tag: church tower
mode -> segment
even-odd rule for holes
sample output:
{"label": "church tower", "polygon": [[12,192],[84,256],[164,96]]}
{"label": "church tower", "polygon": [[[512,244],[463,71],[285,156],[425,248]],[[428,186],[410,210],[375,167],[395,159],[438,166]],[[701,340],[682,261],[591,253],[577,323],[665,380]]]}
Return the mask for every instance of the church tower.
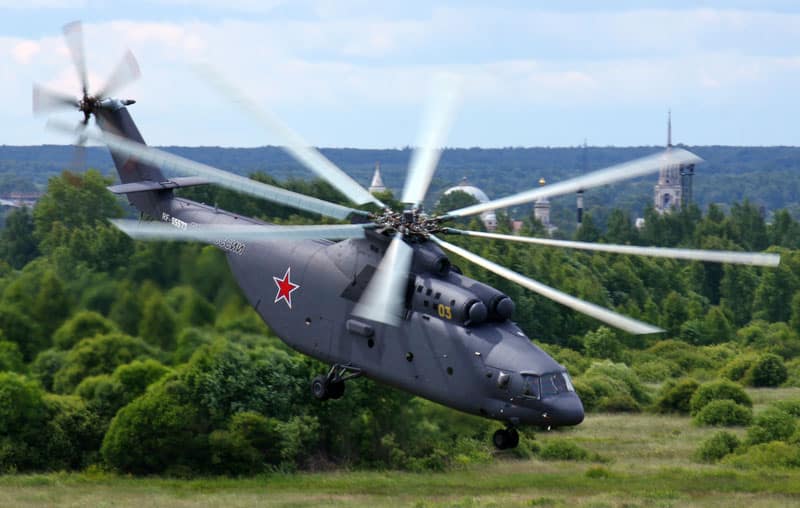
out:
{"label": "church tower", "polygon": [[[683,196],[683,189],[681,183],[681,169],[680,165],[668,165],[661,168],[659,176],[659,180],[654,190],[654,207],[660,213],[668,212],[674,209],[681,207]],[[667,150],[672,149],[671,128],[671,110],[668,114],[667,137]]]}
{"label": "church tower", "polygon": [[370,186],[368,190],[371,194],[381,193],[386,191],[386,188],[382,180],[380,169],[380,162],[376,162],[375,170]]}

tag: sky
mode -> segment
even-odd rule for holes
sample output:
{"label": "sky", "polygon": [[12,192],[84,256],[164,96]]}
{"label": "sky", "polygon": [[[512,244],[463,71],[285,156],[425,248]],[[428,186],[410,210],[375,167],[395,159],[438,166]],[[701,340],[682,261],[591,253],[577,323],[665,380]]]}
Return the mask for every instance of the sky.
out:
{"label": "sky", "polygon": [[[34,82],[78,96],[78,80],[60,33],[64,23],[83,20],[91,87],[97,91],[127,48],[136,54],[142,77],[116,95],[137,100],[130,111],[148,143],[156,145],[263,146],[280,142],[207,83],[195,64],[210,65],[259,104],[270,109],[311,143],[323,147],[398,148],[415,144],[433,81],[442,74],[460,77],[461,101],[446,145],[455,147],[576,146],[586,141],[593,146],[664,145],[667,110],[672,110],[674,141],[694,145],[800,145],[800,3],[794,0],[670,1],[419,1],[387,2],[372,0],[139,0],[135,2],[103,0],[0,0],[0,145],[67,144],[70,140],[44,129],[46,119],[31,114],[31,87]],[[63,121],[79,121],[79,112],[68,111],[52,115]]]}

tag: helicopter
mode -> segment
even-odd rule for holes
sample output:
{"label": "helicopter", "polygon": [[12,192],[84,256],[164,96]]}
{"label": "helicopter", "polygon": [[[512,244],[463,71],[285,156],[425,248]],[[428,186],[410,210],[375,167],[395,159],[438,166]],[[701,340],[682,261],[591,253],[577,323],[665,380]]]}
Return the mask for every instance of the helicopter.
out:
{"label": "helicopter", "polygon": [[[108,190],[122,196],[149,221],[111,220],[114,225],[135,239],[204,242],[224,250],[229,267],[247,299],[269,328],[290,347],[331,366],[309,383],[312,395],[320,401],[344,397],[346,382],[362,376],[461,411],[504,423],[491,438],[498,450],[518,446],[520,426],[559,427],[581,424],[585,410],[566,369],[534,343],[513,320],[515,304],[505,293],[462,274],[448,256],[448,252],[574,310],[632,334],[653,334],[664,330],[569,295],[442,239],[447,234],[615,253],[712,262],[775,266],[781,261],[777,254],[646,247],[569,241],[464,230],[446,226],[449,221],[541,199],[578,192],[659,171],[663,167],[701,163],[702,158],[678,146],[563,181],[437,215],[428,214],[422,206],[452,119],[457,94],[447,85],[433,101],[427,126],[412,156],[402,195],[403,209],[393,211],[264,108],[206,68],[208,80],[280,139],[287,152],[357,205],[374,204],[379,211],[371,212],[281,189],[147,146],[128,109],[136,101],[112,97],[115,92],[141,75],[135,57],[128,51],[98,93],[90,94],[80,21],[64,26],[65,39],[83,90],[79,99],[34,84],[32,109],[38,114],[69,108],[84,115],[77,127],[49,120],[48,127],[78,136],[79,145],[91,140],[107,145],[121,182]],[[204,184],[217,185],[286,206],[343,221],[350,224],[276,225],[176,196],[174,190]],[[88,128],[92,116],[99,131]]]}

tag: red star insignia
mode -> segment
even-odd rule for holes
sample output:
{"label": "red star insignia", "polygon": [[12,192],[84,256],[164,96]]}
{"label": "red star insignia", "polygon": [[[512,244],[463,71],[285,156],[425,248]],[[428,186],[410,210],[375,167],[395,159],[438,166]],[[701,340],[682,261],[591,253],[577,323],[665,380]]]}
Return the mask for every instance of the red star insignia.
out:
{"label": "red star insignia", "polygon": [[290,275],[291,268],[288,267],[283,277],[283,279],[273,276],[274,281],[278,289],[274,302],[277,303],[283,299],[291,310],[292,304],[291,293],[300,288],[300,285],[291,282]]}

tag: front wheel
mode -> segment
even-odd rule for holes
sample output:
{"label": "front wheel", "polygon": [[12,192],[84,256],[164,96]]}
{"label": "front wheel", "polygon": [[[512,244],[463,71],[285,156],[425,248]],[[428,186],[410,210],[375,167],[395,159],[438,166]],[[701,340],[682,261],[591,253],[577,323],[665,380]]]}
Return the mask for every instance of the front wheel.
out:
{"label": "front wheel", "polygon": [[316,377],[312,380],[311,387],[312,395],[318,400],[323,401],[329,399],[328,386],[326,376],[321,375]]}

